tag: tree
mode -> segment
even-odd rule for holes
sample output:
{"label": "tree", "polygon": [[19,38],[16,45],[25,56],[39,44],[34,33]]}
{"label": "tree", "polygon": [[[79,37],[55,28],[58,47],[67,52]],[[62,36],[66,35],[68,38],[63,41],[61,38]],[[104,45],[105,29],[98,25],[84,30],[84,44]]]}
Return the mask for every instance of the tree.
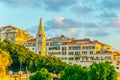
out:
{"label": "tree", "polygon": [[39,71],[38,71],[34,74],[30,76],[30,80],[51,80],[51,76],[47,69],[43,68]]}
{"label": "tree", "polygon": [[26,65],[27,66],[29,66],[30,62],[30,60],[31,60],[36,56],[38,55],[36,54],[35,53],[31,51],[27,48],[25,46],[16,44],[7,39],[6,39],[2,42],[0,42],[0,48],[5,51],[9,53],[13,61],[13,64],[12,62],[11,67],[10,65],[8,69],[13,71],[16,72],[20,70],[19,67],[20,69],[20,63],[22,63],[22,70],[25,70]]}
{"label": "tree", "polygon": [[94,63],[89,67],[88,76],[88,80],[117,80],[117,74],[115,70],[114,66],[110,65],[110,63],[108,62],[99,62],[101,63],[96,64],[98,63]]}
{"label": "tree", "polygon": [[30,61],[30,63],[29,68],[31,72],[33,72],[41,70],[41,68],[45,68],[50,72],[58,74],[59,73],[63,70],[64,70],[64,69],[67,64],[65,62],[61,62],[63,61],[55,57],[45,57],[38,55],[37,57]]}
{"label": "tree", "polygon": [[0,49],[0,78],[2,78],[6,76],[6,69],[9,65],[10,67],[10,65],[12,62],[11,58],[9,54],[9,53],[6,52]]}
{"label": "tree", "polygon": [[31,51],[27,48],[25,46],[16,44],[7,39],[6,39],[2,42],[0,42],[0,48],[5,51],[9,53],[13,61],[13,62],[9,68],[8,69],[13,71],[16,72],[20,70],[20,63],[22,63],[22,70],[25,70],[26,66],[28,66],[28,68],[30,71],[31,72],[35,72],[41,70],[41,68],[45,68],[48,69],[49,72],[53,72],[57,73],[57,74],[65,68],[66,64],[65,62],[61,62],[63,61],[59,59],[54,57],[43,57],[38,54],[35,54],[35,53]]}
{"label": "tree", "polygon": [[87,73],[88,69],[86,67],[82,67],[79,65],[75,65],[77,64],[73,65],[70,65],[65,68],[60,79],[61,80],[87,80],[87,76],[88,78]]}

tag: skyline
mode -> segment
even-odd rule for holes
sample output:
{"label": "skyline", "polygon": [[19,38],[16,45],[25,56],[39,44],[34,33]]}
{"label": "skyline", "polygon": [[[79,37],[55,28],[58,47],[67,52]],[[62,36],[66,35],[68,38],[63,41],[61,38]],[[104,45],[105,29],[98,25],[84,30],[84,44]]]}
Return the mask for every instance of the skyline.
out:
{"label": "skyline", "polygon": [[2,27],[8,25],[14,26],[22,29],[28,31],[31,35],[35,36],[36,34],[39,23],[39,20],[41,16],[42,18],[45,26],[45,30],[47,37],[47,38],[56,37],[56,36],[65,35],[65,36],[78,39],[89,38],[93,40],[99,40],[99,41],[107,44],[118,50],[120,50],[120,45],[119,47],[120,41],[120,36],[119,38],[120,32],[120,9],[119,11],[120,5],[120,1],[114,0],[92,0],[94,1],[86,0],[45,0],[41,1],[35,0],[19,0],[21,1],[15,0],[1,0],[0,3],[0,11],[1,9],[0,18],[0,27]]}

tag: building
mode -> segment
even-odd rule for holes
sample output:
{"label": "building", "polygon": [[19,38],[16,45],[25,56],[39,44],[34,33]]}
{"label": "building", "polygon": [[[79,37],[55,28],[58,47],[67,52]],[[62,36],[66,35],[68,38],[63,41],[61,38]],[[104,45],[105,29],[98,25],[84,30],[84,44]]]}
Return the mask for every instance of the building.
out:
{"label": "building", "polygon": [[101,43],[97,41],[93,41],[87,38],[78,40],[68,38],[62,35],[61,37],[57,37],[48,39],[47,42],[47,55],[53,55],[57,57],[62,59],[64,61],[70,64],[77,63],[79,61],[87,61],[92,60],[94,55],[97,53],[101,52],[102,51],[108,51],[110,52],[112,47],[108,45]]}
{"label": "building", "polygon": [[21,29],[8,25],[9,26],[6,26],[0,27],[0,41],[3,41],[5,39],[9,39],[17,44],[20,44],[32,38],[27,32]]}
{"label": "building", "polygon": [[44,56],[48,55],[46,53],[46,36],[44,30],[44,26],[42,20],[42,18],[40,18],[40,22],[38,27],[38,31],[36,37],[36,38],[31,39],[25,42],[24,45],[32,51],[39,54],[43,56]]}
{"label": "building", "polygon": [[69,64],[81,64],[83,66],[87,66],[87,67],[91,65],[94,62],[102,62],[107,61],[111,63],[111,64],[115,66],[117,72],[119,72],[120,70],[120,58],[119,60],[120,53],[116,52],[114,52],[113,53],[112,48],[111,46],[100,42],[96,40],[90,40],[89,38],[81,39],[78,40],[78,39],[69,38],[64,36],[64,35],[59,36],[61,37],[57,37],[51,38],[46,40],[45,32],[44,31],[44,27],[42,21],[42,19],[40,19],[40,22],[38,30],[36,37],[36,38],[31,39],[25,42],[25,46],[30,49],[30,50],[43,56],[54,56],[58,58],[63,59],[61,60]]}

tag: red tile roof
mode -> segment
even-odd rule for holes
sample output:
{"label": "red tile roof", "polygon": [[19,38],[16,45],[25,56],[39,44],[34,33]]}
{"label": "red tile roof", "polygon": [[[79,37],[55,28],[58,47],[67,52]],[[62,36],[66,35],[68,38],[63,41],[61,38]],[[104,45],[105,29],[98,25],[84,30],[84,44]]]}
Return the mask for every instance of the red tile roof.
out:
{"label": "red tile roof", "polygon": [[36,38],[32,38],[34,39],[27,40],[26,42],[36,42]]}
{"label": "red tile roof", "polygon": [[62,40],[63,37],[63,40],[70,40],[70,38],[66,37],[63,35],[59,36],[61,37],[55,37],[47,39],[47,41],[52,40]]}
{"label": "red tile roof", "polygon": [[84,38],[86,39],[74,40],[73,40],[68,44],[75,44],[81,42],[87,42],[90,43],[88,44],[95,43],[88,38]]}
{"label": "red tile roof", "polygon": [[6,28],[17,29],[17,28],[10,25],[1,27],[4,31]]}
{"label": "red tile roof", "polygon": [[106,44],[105,44],[98,41],[93,41],[96,43],[100,44],[104,46],[104,45],[109,46],[111,46]]}

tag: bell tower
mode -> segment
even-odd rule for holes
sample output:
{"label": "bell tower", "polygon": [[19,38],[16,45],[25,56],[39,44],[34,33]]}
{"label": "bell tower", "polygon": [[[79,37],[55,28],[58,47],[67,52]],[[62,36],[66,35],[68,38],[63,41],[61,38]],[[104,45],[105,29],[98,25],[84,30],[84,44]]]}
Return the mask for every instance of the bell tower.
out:
{"label": "bell tower", "polygon": [[42,56],[46,56],[46,36],[44,30],[44,26],[42,20],[42,18],[40,18],[40,22],[38,27],[38,31],[36,37],[37,40],[36,41],[37,46],[36,44],[37,52],[37,53],[41,55]]}

